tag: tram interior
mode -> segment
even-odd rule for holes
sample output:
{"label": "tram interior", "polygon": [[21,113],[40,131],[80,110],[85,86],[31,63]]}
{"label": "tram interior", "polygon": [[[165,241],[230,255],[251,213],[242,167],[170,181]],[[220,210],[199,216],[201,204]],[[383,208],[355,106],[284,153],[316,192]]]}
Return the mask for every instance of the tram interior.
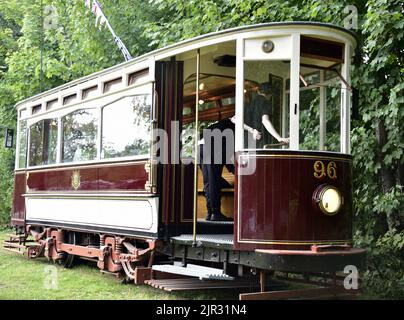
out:
{"label": "tram interior", "polygon": [[[236,43],[234,41],[206,47],[201,49],[200,56],[199,92],[198,111],[199,125],[200,131],[212,124],[220,120],[233,117],[235,113],[235,87],[236,83],[235,79],[236,73],[235,63],[236,51]],[[189,158],[193,156],[195,129],[196,80],[196,57],[194,52],[189,52],[175,58],[184,61],[183,111],[182,109],[183,118],[181,139],[182,141],[182,158]],[[224,167],[222,176],[223,178],[223,184],[221,202],[221,212],[228,217],[233,217],[234,187],[234,175]],[[198,189],[197,212],[198,220],[202,220],[206,217],[207,211],[203,187],[203,177],[200,169],[198,166]],[[190,183],[194,181],[186,179],[183,183]],[[184,188],[193,188],[193,185],[188,185]]]}
{"label": "tram interior", "polygon": [[[317,38],[320,43],[312,43],[313,39],[302,37],[301,44],[300,87],[300,122],[299,129],[300,133],[299,150],[322,150],[339,152],[341,77],[337,76],[341,69],[343,45],[339,45],[340,52],[330,52],[336,48],[327,46],[327,42]],[[198,103],[200,131],[219,120],[232,117],[235,113],[236,61],[236,41],[232,41],[202,48],[200,54],[199,99]],[[246,105],[250,93],[257,92],[259,84],[268,83],[271,91],[266,96],[272,106],[269,110],[269,117],[276,131],[283,137],[289,137],[289,104],[290,60],[258,60],[256,61],[245,61],[244,70],[244,90],[245,98],[244,119],[249,111]],[[194,146],[197,60],[195,52],[188,52],[181,55],[175,56],[177,60],[184,61],[184,68],[182,140],[182,158],[192,157]],[[222,189],[222,213],[228,217],[233,218],[234,194],[234,175],[224,167],[222,176],[227,183]],[[288,145],[279,144],[271,135],[263,130],[261,140],[251,147],[245,130],[245,148],[260,149],[287,149]],[[198,167],[198,219],[204,219],[207,212],[203,187],[202,171]],[[320,112],[326,118],[322,125],[320,122]],[[310,52],[312,45],[317,45],[317,52]],[[193,188],[193,185],[185,185],[185,188]],[[182,183],[190,184],[189,179]],[[324,105],[328,105],[326,114]]]}

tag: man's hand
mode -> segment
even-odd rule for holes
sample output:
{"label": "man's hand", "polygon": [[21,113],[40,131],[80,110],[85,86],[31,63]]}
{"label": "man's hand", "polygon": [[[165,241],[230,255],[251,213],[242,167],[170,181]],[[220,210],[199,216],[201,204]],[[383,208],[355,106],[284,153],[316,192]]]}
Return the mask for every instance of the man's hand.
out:
{"label": "man's hand", "polygon": [[252,134],[254,139],[256,140],[260,140],[262,136],[260,132],[258,130],[254,129],[253,130]]}
{"label": "man's hand", "polygon": [[286,138],[280,137],[278,140],[278,142],[286,144],[289,144],[290,140],[290,138]]}

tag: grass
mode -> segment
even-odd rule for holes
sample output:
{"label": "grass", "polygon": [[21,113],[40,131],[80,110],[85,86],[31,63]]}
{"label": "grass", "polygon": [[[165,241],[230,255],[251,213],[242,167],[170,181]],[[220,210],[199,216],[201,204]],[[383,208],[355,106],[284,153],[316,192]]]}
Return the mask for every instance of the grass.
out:
{"label": "grass", "polygon": [[[65,269],[44,258],[29,259],[25,256],[6,251],[2,248],[2,244],[10,230],[1,230],[0,235],[0,299],[7,300],[74,300],[78,299],[85,300],[155,300],[200,299],[234,299],[238,297],[236,292],[217,292],[212,291],[206,292],[190,292],[173,294],[144,285],[136,286],[132,284],[122,285],[121,280],[109,275],[100,273],[99,269],[93,264],[82,262],[70,269]],[[49,273],[56,274],[54,284],[49,279]]]}

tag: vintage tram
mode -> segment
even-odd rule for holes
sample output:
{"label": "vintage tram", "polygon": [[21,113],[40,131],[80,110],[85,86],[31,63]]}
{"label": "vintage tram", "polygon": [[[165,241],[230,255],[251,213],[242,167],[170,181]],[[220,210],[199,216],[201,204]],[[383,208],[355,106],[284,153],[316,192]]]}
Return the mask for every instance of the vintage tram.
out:
{"label": "vintage tram", "polygon": [[[122,272],[135,281],[152,277],[152,270],[218,278],[231,278],[232,265],[240,272],[246,267],[261,270],[297,272],[336,272],[348,265],[363,265],[364,250],[352,247],[352,158],[350,154],[350,119],[351,105],[350,68],[356,42],[353,32],[329,24],[306,22],[261,24],[236,28],[193,38],[152,52],[37,95],[18,103],[18,128],[12,222],[21,237],[33,236],[35,243],[27,246],[30,258],[42,255],[69,267],[77,256],[97,261],[98,268],[111,272]],[[196,159],[198,131],[214,122],[235,115],[235,174],[222,172],[227,184],[222,190],[222,212],[234,221],[204,221],[206,210],[202,178]],[[242,123],[248,111],[246,102],[248,94],[264,82],[269,83],[270,119],[275,128],[283,137],[291,137],[288,145],[280,144],[268,135],[252,148]],[[216,274],[202,271],[207,262],[216,264],[223,272]],[[171,258],[172,264],[160,264],[162,256]]]}

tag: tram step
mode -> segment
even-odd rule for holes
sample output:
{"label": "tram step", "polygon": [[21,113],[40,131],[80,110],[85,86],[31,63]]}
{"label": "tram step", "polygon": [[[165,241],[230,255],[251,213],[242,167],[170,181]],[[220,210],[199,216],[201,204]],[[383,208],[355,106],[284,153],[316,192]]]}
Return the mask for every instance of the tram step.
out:
{"label": "tram step", "polygon": [[215,221],[207,220],[199,218],[197,221],[197,223],[201,224],[216,225],[234,225],[234,221]]}
{"label": "tram step", "polygon": [[11,239],[16,239],[25,238],[28,236],[24,234],[7,234],[7,238],[8,237]]}
{"label": "tram step", "polygon": [[12,248],[25,249],[26,247],[25,245],[14,242],[6,241],[3,242],[3,247],[6,248]]}
{"label": "tram step", "polygon": [[17,249],[15,249],[7,247],[3,247],[4,250],[11,252],[20,254],[24,254],[25,252],[21,250]]}
{"label": "tram step", "polygon": [[225,274],[223,270],[214,268],[207,267],[191,264],[187,264],[187,266],[185,267],[177,265],[154,265],[152,268],[153,270],[168,273],[183,275],[200,278],[198,279],[202,280],[206,279],[225,280],[234,280],[234,277]]}

